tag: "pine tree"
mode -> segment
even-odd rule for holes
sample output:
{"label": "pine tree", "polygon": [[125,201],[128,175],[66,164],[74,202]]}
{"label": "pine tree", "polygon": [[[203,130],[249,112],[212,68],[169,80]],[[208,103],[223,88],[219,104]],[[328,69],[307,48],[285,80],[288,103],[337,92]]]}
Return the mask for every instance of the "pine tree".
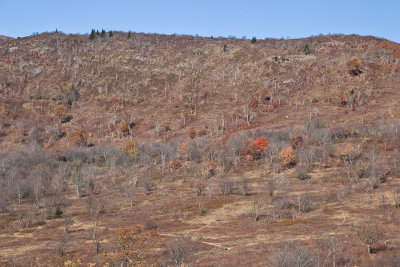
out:
{"label": "pine tree", "polygon": [[310,50],[308,44],[306,44],[304,48],[304,51],[305,55],[309,55],[310,54]]}
{"label": "pine tree", "polygon": [[127,39],[131,39],[131,32],[129,30],[128,34]]}
{"label": "pine tree", "polygon": [[113,36],[113,32],[111,31],[109,31],[109,37],[112,37]]}
{"label": "pine tree", "polygon": [[257,40],[256,41],[256,37],[253,37],[251,41],[252,44],[255,44]]}
{"label": "pine tree", "polygon": [[101,37],[104,38],[106,34],[106,32],[103,28],[101,32]]}
{"label": "pine tree", "polygon": [[223,50],[225,52],[227,52],[227,45],[224,45]]}
{"label": "pine tree", "polygon": [[90,34],[90,37],[89,37],[92,41],[95,37],[95,31],[93,28]]}

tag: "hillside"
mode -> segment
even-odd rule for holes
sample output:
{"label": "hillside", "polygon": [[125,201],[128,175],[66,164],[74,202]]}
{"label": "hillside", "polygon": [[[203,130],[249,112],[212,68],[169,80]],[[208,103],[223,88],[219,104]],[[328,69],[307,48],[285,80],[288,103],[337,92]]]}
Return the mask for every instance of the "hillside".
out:
{"label": "hillside", "polygon": [[0,36],[0,89],[1,118],[0,141],[2,152],[0,156],[0,263],[7,266],[23,265],[34,262],[38,265],[51,266],[81,262],[82,266],[92,263],[116,265],[137,263],[165,265],[216,266],[246,265],[265,266],[291,266],[301,257],[304,266],[326,266],[335,262],[337,266],[395,266],[399,264],[399,189],[400,108],[400,44],[372,37],[333,35],[288,40],[278,39],[255,40],[237,39],[113,32],[95,36],[48,33],[6,41]]}
{"label": "hillside", "polygon": [[13,38],[1,35],[0,36],[0,43],[9,41],[13,39]]}

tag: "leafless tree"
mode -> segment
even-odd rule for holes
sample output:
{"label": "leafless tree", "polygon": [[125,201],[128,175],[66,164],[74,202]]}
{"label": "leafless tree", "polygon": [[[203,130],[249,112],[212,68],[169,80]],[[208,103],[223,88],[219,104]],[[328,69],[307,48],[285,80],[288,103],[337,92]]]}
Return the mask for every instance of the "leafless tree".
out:
{"label": "leafless tree", "polygon": [[336,255],[342,252],[342,240],[341,236],[337,235],[335,235],[329,239],[328,244],[328,250],[326,255],[322,264],[322,267],[324,267],[328,265],[328,260],[331,259],[332,261],[332,266],[335,267],[336,265]]}
{"label": "leafless tree", "polygon": [[367,245],[368,253],[368,254],[372,253],[372,249],[371,246],[382,239],[384,235],[384,231],[375,224],[366,224],[362,226],[360,231],[359,232],[359,237],[361,241],[362,242]]}
{"label": "leafless tree", "polygon": [[186,239],[182,237],[174,240],[169,244],[169,251],[171,258],[172,263],[176,265],[176,266],[180,266],[184,263],[188,256],[188,245]]}
{"label": "leafless tree", "polygon": [[251,215],[254,220],[257,221],[260,219],[261,213],[262,201],[258,199],[253,199],[251,203]]}
{"label": "leafless tree", "polygon": [[297,245],[292,241],[285,241],[280,243],[278,252],[274,255],[273,260],[274,266],[279,267],[294,267],[292,266],[301,267],[306,267],[317,266],[317,262],[318,256],[312,253],[311,253],[309,249],[305,247],[301,247]]}
{"label": "leafless tree", "polygon": [[222,195],[226,196],[231,194],[233,192],[235,185],[233,180],[229,178],[221,178],[218,184],[219,189]]}
{"label": "leafless tree", "polygon": [[299,212],[306,213],[311,211],[312,209],[312,204],[309,196],[305,194],[306,195],[299,195],[298,198],[298,204]]}
{"label": "leafless tree", "polygon": [[249,195],[250,189],[251,191],[251,185],[249,183],[249,179],[245,177],[243,177],[240,183],[240,184],[242,191],[242,195],[245,196]]}

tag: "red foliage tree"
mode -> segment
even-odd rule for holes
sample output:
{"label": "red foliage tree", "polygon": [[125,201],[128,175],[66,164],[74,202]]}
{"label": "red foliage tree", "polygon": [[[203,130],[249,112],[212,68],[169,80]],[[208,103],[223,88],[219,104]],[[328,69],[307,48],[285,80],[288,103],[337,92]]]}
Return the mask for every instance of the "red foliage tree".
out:
{"label": "red foliage tree", "polygon": [[267,139],[264,137],[260,137],[253,141],[252,140],[246,141],[242,148],[241,153],[242,157],[246,159],[251,158],[258,158],[262,155],[260,154],[267,149],[269,144]]}

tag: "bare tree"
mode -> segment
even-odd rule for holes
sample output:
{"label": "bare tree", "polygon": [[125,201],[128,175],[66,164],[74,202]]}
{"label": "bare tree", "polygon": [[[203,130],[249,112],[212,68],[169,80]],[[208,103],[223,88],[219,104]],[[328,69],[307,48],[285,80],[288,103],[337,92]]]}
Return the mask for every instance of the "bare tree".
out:
{"label": "bare tree", "polygon": [[182,266],[187,258],[188,256],[188,245],[186,240],[182,237],[181,238],[175,239],[169,246],[169,250],[171,258],[172,263],[176,265],[177,266]]}
{"label": "bare tree", "polygon": [[372,250],[371,245],[375,243],[382,239],[384,235],[384,231],[377,226],[377,224],[367,224],[363,225],[359,233],[359,237],[361,241],[362,242],[367,245],[368,253],[368,254],[372,253]]}
{"label": "bare tree", "polygon": [[304,267],[317,266],[317,262],[318,256],[310,252],[308,248],[298,246],[292,241],[285,241],[281,243],[280,242],[279,246],[279,251],[275,254],[273,260],[274,266],[279,267],[294,267],[292,266],[300,267]]}
{"label": "bare tree", "polygon": [[324,267],[326,266],[329,259],[331,258],[332,260],[332,266],[335,267],[336,265],[336,255],[340,253],[342,250],[342,240],[341,236],[337,235],[335,235],[329,239],[328,243],[329,247],[328,246],[328,251],[322,264],[322,267]]}
{"label": "bare tree", "polygon": [[243,177],[240,183],[242,190],[242,195],[245,196],[249,195],[249,193],[251,189],[251,185],[249,183],[249,179],[245,177]]}
{"label": "bare tree", "polygon": [[254,199],[251,203],[251,215],[255,221],[258,221],[260,218],[261,213],[262,201],[258,199]]}
{"label": "bare tree", "polygon": [[222,195],[226,196],[231,194],[233,191],[235,186],[233,180],[232,180],[229,178],[223,178],[219,181],[218,186],[220,191]]}

